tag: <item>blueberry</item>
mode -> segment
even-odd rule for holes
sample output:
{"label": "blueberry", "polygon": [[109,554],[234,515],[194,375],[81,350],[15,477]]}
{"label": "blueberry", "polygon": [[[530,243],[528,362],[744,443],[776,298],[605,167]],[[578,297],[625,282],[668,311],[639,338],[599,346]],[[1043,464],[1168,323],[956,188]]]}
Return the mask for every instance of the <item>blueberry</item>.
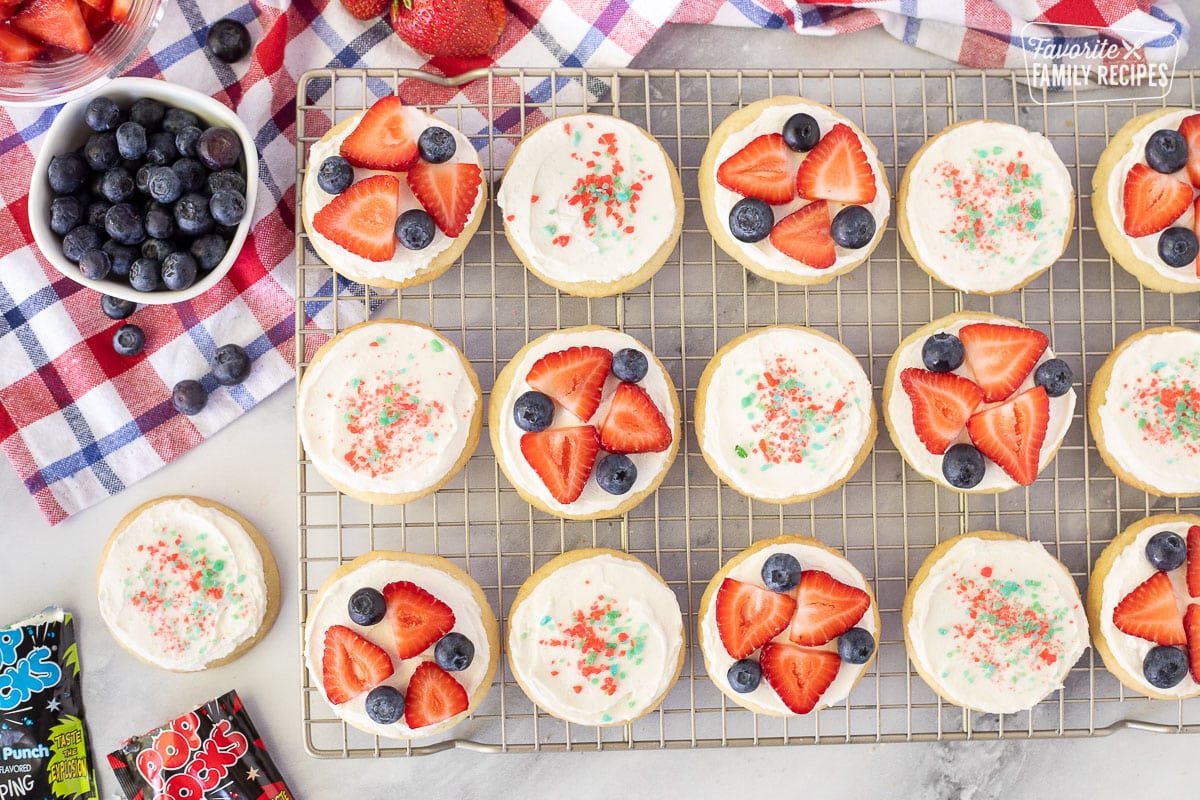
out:
{"label": "blueberry", "polygon": [[161,277],[163,285],[169,290],[176,291],[181,291],[190,287],[195,283],[199,269],[196,259],[187,251],[177,251],[170,254],[161,262]]}
{"label": "blueberry", "polygon": [[1187,554],[1186,544],[1183,537],[1173,531],[1165,530],[1153,535],[1147,542],[1145,549],[1145,553],[1148,560],[1157,570],[1168,571],[1176,569],[1184,564]]}
{"label": "blueberry", "polygon": [[166,206],[156,205],[147,209],[145,216],[145,231],[147,236],[159,239],[169,239],[175,236],[176,230],[176,225],[173,214]]}
{"label": "blueberry", "polygon": [[774,224],[774,215],[769,205],[764,201],[758,198],[743,198],[733,205],[729,215],[729,225],[731,234],[740,241],[750,243],[761,241],[769,235]]}
{"label": "blueberry", "polygon": [[118,203],[110,208],[105,217],[105,230],[109,237],[121,244],[130,245],[140,244],[147,236],[145,222],[133,206],[127,203]]}
{"label": "blueberry", "polygon": [[90,225],[84,224],[73,229],[64,236],[62,244],[64,257],[76,264],[87,251],[101,247],[103,238],[100,230]]}
{"label": "blueberry", "polygon": [[187,127],[201,127],[201,120],[193,113],[184,109],[174,108],[168,108],[165,113],[162,123],[162,127],[164,131],[174,136]]}
{"label": "blueberry", "polygon": [[86,208],[85,217],[85,224],[91,225],[99,229],[103,229],[105,225],[105,219],[108,211],[113,205],[103,198],[98,198],[90,203]]}
{"label": "blueberry", "polygon": [[436,235],[437,229],[433,218],[424,209],[411,209],[402,213],[395,223],[395,234],[400,243],[408,250],[421,250],[428,246]]}
{"label": "blueberry", "polygon": [[130,284],[135,290],[143,292],[152,292],[157,290],[161,281],[161,267],[159,261],[151,258],[143,257],[134,261],[130,268],[129,277]]}
{"label": "blueberry", "polygon": [[207,174],[206,184],[209,194],[225,189],[236,191],[244,195],[246,191],[246,180],[237,170],[229,169]]}
{"label": "blueberry", "polygon": [[1034,380],[1036,385],[1043,386],[1049,397],[1059,397],[1070,391],[1073,380],[1072,370],[1066,362],[1058,358],[1054,358],[1044,362],[1037,367],[1034,373]]}
{"label": "blueberry", "polygon": [[212,170],[220,170],[229,168],[234,166],[242,154],[241,142],[236,133],[229,128],[219,127],[212,127],[204,130],[199,140],[197,148],[197,156],[204,165]]}
{"label": "blueberry", "polygon": [[220,236],[214,233],[202,236],[193,241],[190,247],[190,252],[196,259],[201,270],[211,270],[225,257],[228,247],[226,241]]}
{"label": "blueberry", "polygon": [[120,109],[112,99],[107,97],[97,97],[89,102],[85,112],[85,124],[92,130],[97,132],[112,131],[118,126],[120,118]]}
{"label": "blueberry", "polygon": [[83,157],[77,153],[72,152],[54,156],[51,160],[47,172],[48,181],[52,190],[58,194],[73,194],[83,187],[88,178],[88,170],[87,165]]}
{"label": "blueberry", "polygon": [[733,663],[727,673],[727,679],[731,689],[736,692],[742,694],[754,691],[760,684],[762,675],[760,665],[756,661],[749,659],[742,659]]}
{"label": "blueberry", "polygon": [[360,626],[371,626],[376,624],[384,618],[387,609],[385,599],[380,591],[370,587],[364,587],[355,591],[348,600],[347,609],[350,620]]}
{"label": "blueberry", "polygon": [[1145,155],[1148,165],[1157,172],[1164,173],[1172,173],[1181,169],[1186,165],[1188,158],[1188,147],[1184,136],[1176,130],[1165,129],[1157,131],[1150,136],[1145,146]]}
{"label": "blueberry", "polygon": [[184,194],[175,205],[174,210],[177,226],[180,232],[189,236],[200,236],[210,232],[213,227],[214,223],[209,210],[208,198],[196,193]]}
{"label": "blueberry", "polygon": [[851,205],[844,208],[835,215],[832,221],[830,233],[836,245],[852,249],[860,249],[868,245],[874,237],[876,232],[876,226],[873,216],[864,206]]}
{"label": "blueberry", "polygon": [[68,195],[55,198],[51,203],[50,216],[50,229],[59,236],[64,236],[71,230],[84,222],[85,208],[77,197]]}
{"label": "blueberry", "polygon": [[133,175],[127,170],[122,167],[115,167],[103,173],[100,192],[105,199],[114,204],[126,202],[134,196],[136,189]]}
{"label": "blueberry", "polygon": [[635,464],[628,456],[621,454],[609,454],[600,460],[595,466],[596,481],[600,488],[612,495],[621,495],[630,491],[637,479],[637,469]]}
{"label": "blueberry", "polygon": [[953,334],[946,332],[941,332],[933,335],[926,340],[922,347],[922,362],[927,369],[936,373],[952,372],[963,364],[965,357],[965,351],[961,340]]}
{"label": "blueberry", "polygon": [[134,102],[129,113],[130,120],[138,123],[146,130],[156,130],[161,126],[166,109],[159,101],[148,98],[143,98]]}
{"label": "blueberry", "polygon": [[179,154],[175,145],[175,134],[164,130],[150,135],[145,155],[146,160],[152,164],[159,165],[169,164],[178,158]]}
{"label": "blueberry", "polygon": [[201,412],[207,403],[207,393],[199,382],[193,379],[184,379],[175,385],[172,392],[172,403],[175,410],[182,414],[190,416]]}
{"label": "blueberry", "polygon": [[135,187],[137,191],[143,194],[149,194],[149,176],[156,165],[147,164],[143,164],[134,171],[135,179]]}
{"label": "blueberry", "polygon": [[122,320],[127,318],[133,314],[137,307],[135,302],[119,298],[109,295],[101,295],[101,308],[104,314],[111,319],[116,320]]}
{"label": "blueberry", "polygon": [[1143,673],[1147,681],[1153,686],[1160,689],[1169,689],[1177,685],[1188,673],[1189,669],[1187,656],[1184,651],[1176,647],[1160,645],[1152,648],[1147,652],[1143,662]]}
{"label": "blueberry", "polygon": [[180,130],[176,135],[175,140],[176,150],[181,156],[188,157],[194,157],[199,139],[202,132],[200,128],[196,126],[187,126]]}
{"label": "blueberry", "polygon": [[427,162],[437,164],[449,161],[455,154],[457,145],[453,133],[445,128],[434,126],[429,126],[418,136],[418,148],[421,158]]}
{"label": "blueberry", "polygon": [[972,444],[960,443],[951,446],[943,456],[942,467],[942,473],[951,486],[961,489],[969,489],[978,485],[984,476],[985,470],[985,463],[982,455]]}
{"label": "blueberry", "polygon": [[805,113],[797,113],[788,118],[782,129],[782,135],[787,146],[793,151],[804,152],[811,150],[819,142],[821,135],[819,125],[813,117]]}
{"label": "blueberry", "polygon": [[246,213],[246,198],[241,194],[231,190],[223,189],[212,195],[210,199],[210,213],[214,221],[220,225],[235,226],[241,222]]}
{"label": "blueberry", "polygon": [[837,647],[840,659],[849,664],[859,665],[864,664],[870,659],[875,650],[876,643],[873,636],[864,628],[854,627],[847,631],[838,638]]}
{"label": "blueberry", "polygon": [[456,632],[451,632],[438,641],[435,647],[434,656],[436,664],[448,672],[462,671],[469,667],[473,660],[475,652],[474,644],[464,635]]}
{"label": "blueberry", "polygon": [[647,374],[649,365],[647,356],[642,352],[634,348],[622,348],[615,352],[612,359],[611,370],[614,376],[623,381],[634,383],[641,381]]}
{"label": "blueberry", "polygon": [[83,277],[93,280],[102,280],[108,276],[111,270],[111,259],[102,249],[97,248],[85,252],[81,258],[78,265]]}
{"label": "blueberry", "polygon": [[396,688],[386,685],[380,685],[371,690],[367,695],[365,701],[365,710],[369,718],[378,724],[389,725],[397,722],[404,716],[405,701],[402,693]]}
{"label": "blueberry", "polygon": [[1195,262],[1200,248],[1196,234],[1192,230],[1182,227],[1170,227],[1163,231],[1159,238],[1157,248],[1159,256],[1168,266],[1177,268],[1187,266]]}
{"label": "blueberry", "polygon": [[353,181],[353,168],[347,160],[340,156],[332,156],[323,160],[318,169],[317,180],[319,187],[324,191],[330,194],[340,194],[348,189]]}
{"label": "blueberry", "polygon": [[517,398],[514,404],[513,413],[515,423],[522,430],[530,432],[536,432],[544,430],[550,426],[553,421],[555,410],[553,401],[545,394],[532,390],[524,393]]}
{"label": "blueberry", "polygon": [[121,160],[117,145],[116,136],[113,132],[93,133],[88,139],[83,148],[83,155],[89,166],[93,171],[104,171],[118,165]]}
{"label": "blueberry", "polygon": [[236,344],[226,344],[216,350],[210,364],[214,376],[218,383],[225,386],[233,386],[244,382],[250,373],[252,362],[246,351],[240,346]]}
{"label": "blueberry", "polygon": [[176,202],[183,194],[184,186],[179,174],[171,167],[159,165],[149,165],[145,174],[146,178],[144,190],[153,200],[167,204]]}
{"label": "blueberry", "polygon": [[796,588],[800,582],[802,571],[800,563],[793,555],[783,552],[776,552],[766,559],[761,570],[761,577],[766,588],[776,592],[788,592]]}
{"label": "blueberry", "polygon": [[226,18],[219,20],[211,25],[208,31],[206,39],[206,47],[215,58],[226,63],[234,63],[245,57],[251,49],[251,37],[246,27],[241,23],[235,20]]}
{"label": "blueberry", "polygon": [[121,157],[130,160],[140,160],[146,156],[148,144],[146,130],[144,126],[134,121],[128,121],[119,126],[116,131],[116,143]]}
{"label": "blueberry", "polygon": [[[183,193],[202,192],[206,185],[207,170],[197,159],[184,157],[177,160],[170,167],[180,179]],[[215,191],[209,188],[209,193]]]}
{"label": "blueberry", "polygon": [[120,243],[110,239],[102,245],[102,250],[109,255],[111,267],[111,275],[118,277],[127,277],[132,264],[140,255],[138,248]]}
{"label": "blueberry", "polygon": [[179,249],[173,240],[167,240],[161,239],[149,238],[141,245],[141,256],[161,263],[169,254]]}
{"label": "blueberry", "polygon": [[137,324],[127,323],[117,329],[113,337],[113,347],[117,354],[124,356],[134,356],[142,352],[145,344],[145,334]]}

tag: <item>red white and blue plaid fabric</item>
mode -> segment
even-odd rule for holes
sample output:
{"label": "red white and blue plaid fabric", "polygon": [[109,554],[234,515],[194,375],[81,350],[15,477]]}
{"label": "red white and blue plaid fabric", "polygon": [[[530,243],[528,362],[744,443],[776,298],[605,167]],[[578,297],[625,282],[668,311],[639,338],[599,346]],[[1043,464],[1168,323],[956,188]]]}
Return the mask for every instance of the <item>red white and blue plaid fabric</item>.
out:
{"label": "red white and blue plaid fabric", "polygon": [[[26,198],[35,155],[57,109],[0,109],[0,445],[51,525],[119,491],[193,448],[292,379],[294,372],[295,88],[300,73],[315,66],[402,66],[444,70],[464,65],[429,64],[392,35],[385,21],[354,21],[335,0],[164,0],[165,16],[149,47],[127,74],[162,78],[204,91],[234,107],[253,133],[261,156],[261,186],[252,235],[228,278],[203,296],[174,306],[142,306],[131,319],[149,334],[145,353],[129,360],[114,355],[110,343],[115,324],[101,314],[96,295],[55,273],[32,244]],[[978,67],[1020,65],[1024,22],[1146,28],[1186,37],[1186,22],[1172,0],[868,0],[817,5],[765,0],[509,0],[510,22],[494,58],[500,66],[613,68],[627,65],[661,26],[671,21],[757,26],[829,35],[880,25],[906,42]],[[232,66],[210,59],[203,48],[206,25],[226,15],[247,23],[256,45],[252,58]],[[240,387],[220,388],[206,372],[214,347],[231,342],[245,346],[256,362],[250,379]],[[199,376],[211,392],[207,409],[192,418],[172,412],[169,388],[180,379]],[[518,88],[530,105],[579,99],[580,86],[533,80]],[[416,83],[401,89],[418,101],[478,99],[481,85],[437,92]],[[463,116],[467,134],[512,130],[521,120]],[[307,311],[319,320],[328,310],[315,303]],[[328,287],[311,286],[306,295],[330,295]],[[1060,27],[1046,27],[1051,36],[1066,36]],[[591,84],[584,89],[595,95],[605,87]],[[1151,42],[1149,58],[1162,57]]]}

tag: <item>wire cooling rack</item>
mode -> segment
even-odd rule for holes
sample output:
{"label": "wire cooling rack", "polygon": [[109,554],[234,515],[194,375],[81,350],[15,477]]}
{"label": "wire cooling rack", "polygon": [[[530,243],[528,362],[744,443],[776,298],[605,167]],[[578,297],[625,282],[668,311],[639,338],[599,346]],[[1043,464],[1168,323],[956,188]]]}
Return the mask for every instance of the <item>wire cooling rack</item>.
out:
{"label": "wire cooling rack", "polygon": [[[333,491],[298,449],[300,621],[324,579],[340,564],[373,548],[436,552],[458,563],[480,582],[502,621],[518,588],[534,569],[567,548],[611,546],[639,556],[660,572],[679,598],[691,642],[682,675],[660,709],[626,727],[600,729],[563,723],[535,709],[502,663],[495,684],[477,712],[445,739],[408,744],[363,734],[336,719],[306,674],[302,686],[303,729],[310,753],[332,757],[424,754],[452,747],[511,752],[1103,735],[1126,726],[1168,732],[1200,731],[1200,701],[1158,702],[1127,693],[1090,649],[1059,690],[1029,712],[1000,716],[965,711],[940,700],[913,671],[905,655],[900,611],[907,582],[937,541],[974,529],[999,529],[1042,541],[1085,589],[1089,567],[1116,531],[1149,513],[1200,509],[1200,502],[1158,499],[1119,483],[1101,460],[1085,428],[1086,384],[1067,438],[1053,463],[1031,487],[991,496],[965,496],[937,487],[907,468],[884,432],[867,462],[843,488],[809,503],[781,507],[754,502],[721,485],[703,461],[689,423],[699,374],[717,348],[748,329],[779,322],[808,324],[840,339],[862,360],[879,394],[889,357],[905,335],[936,317],[964,308],[993,311],[1049,332],[1055,350],[1088,380],[1117,343],[1143,327],[1200,320],[1200,294],[1171,295],[1147,291],[1109,259],[1094,228],[1089,201],[1092,170],[1108,138],[1131,116],[1161,105],[1195,106],[1198,74],[1179,74],[1163,100],[1049,105],[1032,102],[1027,88],[1009,72],[519,71],[487,72],[461,94],[446,88],[430,110],[474,137],[494,181],[515,141],[542,119],[584,110],[623,117],[653,132],[680,169],[686,201],[685,229],[677,249],[652,282],[616,298],[584,299],[560,294],[528,275],[507,244],[494,203],[460,263],[431,284],[391,294],[337,281],[296,228],[299,287],[297,310],[299,368],[325,338],[374,310],[430,324],[464,348],[487,392],[498,372],[525,342],[556,328],[591,323],[621,328],[651,346],[679,388],[686,421],[679,455],[658,492],[622,518],[589,522],[564,521],[529,508],[499,471],[486,435],[464,472],[438,493],[403,507],[375,507]],[[1048,135],[1073,176],[1079,208],[1068,251],[1053,268],[1020,292],[994,298],[962,295],[933,281],[908,258],[892,223],[868,263],[830,284],[807,288],[778,285],[750,274],[715,246],[701,218],[696,173],[711,130],[739,106],[775,94],[797,94],[832,105],[858,123],[875,143],[894,191],[907,161],[927,138],[955,121],[986,117],[1020,124]],[[783,533],[809,535],[842,550],[872,583],[883,619],[878,658],[846,702],[811,715],[783,720],[753,715],[730,702],[708,681],[694,635],[700,595],[719,565],[754,541]],[[300,187],[309,145],[335,123],[424,75],[404,70],[323,70],[305,74],[298,88],[297,157]],[[331,325],[312,324],[305,313],[331,302]],[[482,122],[499,116],[514,128],[500,133]],[[1040,99],[1083,101],[1069,94]]]}

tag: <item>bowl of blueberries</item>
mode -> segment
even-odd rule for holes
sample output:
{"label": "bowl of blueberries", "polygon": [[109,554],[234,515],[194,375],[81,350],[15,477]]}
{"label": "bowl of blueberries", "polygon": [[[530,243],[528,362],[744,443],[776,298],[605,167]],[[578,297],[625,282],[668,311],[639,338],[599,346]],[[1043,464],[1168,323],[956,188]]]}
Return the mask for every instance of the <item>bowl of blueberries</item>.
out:
{"label": "bowl of blueberries", "polygon": [[170,304],[192,299],[216,284],[231,268],[246,239],[252,218],[258,182],[258,155],[250,132],[229,107],[199,92],[154,78],[117,78],[95,94],[72,101],[62,108],[47,132],[34,167],[29,195],[29,220],[35,242],[50,263],[67,278],[109,296],[143,304]]}

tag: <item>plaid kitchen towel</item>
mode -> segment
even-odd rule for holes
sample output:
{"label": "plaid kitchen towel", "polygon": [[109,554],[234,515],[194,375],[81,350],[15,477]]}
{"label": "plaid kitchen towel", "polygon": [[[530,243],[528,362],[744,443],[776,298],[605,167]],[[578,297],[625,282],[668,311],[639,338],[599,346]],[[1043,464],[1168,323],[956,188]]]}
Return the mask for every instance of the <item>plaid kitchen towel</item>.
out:
{"label": "plaid kitchen towel", "polygon": [[[194,447],[291,380],[294,373],[295,92],[298,75],[312,67],[406,66],[446,72],[495,63],[502,66],[615,68],[627,65],[661,26],[672,21],[792,28],[802,33],[833,34],[879,25],[906,41],[975,66],[1013,65],[1022,45],[1022,20],[1057,26],[1072,22],[1131,28],[1157,24],[1159,30],[1187,34],[1182,14],[1171,0],[867,0],[817,5],[756,0],[509,0],[510,22],[492,58],[468,63],[427,62],[392,34],[385,21],[361,22],[350,17],[336,0],[164,0],[165,16],[150,44],[126,74],[162,78],[204,91],[234,107],[253,133],[259,150],[261,189],[250,238],[229,276],[201,298],[171,306],[142,306],[131,319],[149,334],[145,352],[133,359],[115,356],[110,343],[116,324],[100,313],[97,295],[58,275],[32,244],[27,209],[29,177],[40,141],[58,109],[0,109],[0,445],[51,525],[118,492]],[[232,67],[209,57],[203,47],[206,25],[226,15],[246,23],[256,44],[253,56]],[[510,86],[532,107],[554,100],[566,105],[604,92],[604,84],[534,79]],[[219,387],[208,373],[207,362],[216,346],[232,342],[245,346],[255,362],[251,378],[240,387]],[[192,418],[173,413],[168,395],[175,381],[198,376],[210,391],[208,408]],[[484,90],[479,82],[460,89],[435,89],[421,81],[401,86],[401,95],[416,102],[475,102]],[[461,123],[468,134],[513,131],[523,120],[467,110]],[[315,303],[306,309],[320,326],[330,311]],[[309,286],[306,295],[330,295],[330,287]],[[1151,40],[1147,57],[1164,57]],[[539,122],[536,113],[523,121],[527,127]],[[1065,36],[1060,27],[1045,28],[1054,36]]]}

